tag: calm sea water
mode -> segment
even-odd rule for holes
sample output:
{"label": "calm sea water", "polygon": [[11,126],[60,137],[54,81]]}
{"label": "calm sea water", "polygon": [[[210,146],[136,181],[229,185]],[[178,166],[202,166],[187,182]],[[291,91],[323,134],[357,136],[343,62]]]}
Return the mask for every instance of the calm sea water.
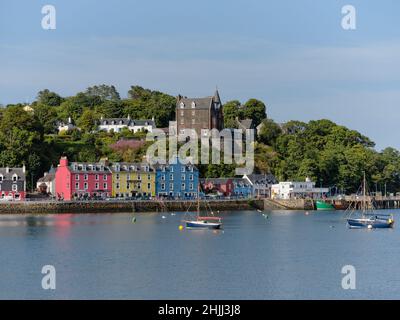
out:
{"label": "calm sea water", "polygon": [[[177,230],[183,215],[160,214],[136,213],[137,223],[131,224],[132,214],[64,215],[30,216],[0,215],[0,299],[98,299],[311,299],[400,298],[400,232],[398,228],[390,230],[348,230],[341,212],[279,212],[269,213],[269,219],[254,211],[224,214],[224,231],[213,231]],[[43,265],[54,265],[56,269],[56,291],[46,291],[41,288],[41,270]],[[341,286],[342,277],[341,270],[344,265],[353,265],[356,269],[356,290],[343,290]],[[400,211],[392,211],[397,219],[400,226]]]}

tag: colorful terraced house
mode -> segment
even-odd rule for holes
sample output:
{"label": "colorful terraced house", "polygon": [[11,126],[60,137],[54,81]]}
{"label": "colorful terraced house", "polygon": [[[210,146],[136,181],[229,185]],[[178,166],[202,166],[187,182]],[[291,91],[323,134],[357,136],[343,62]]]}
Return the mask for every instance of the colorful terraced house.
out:
{"label": "colorful terraced house", "polygon": [[115,163],[110,166],[112,174],[112,196],[117,198],[138,197],[154,197],[156,194],[156,174],[154,168],[148,164],[142,163]]}
{"label": "colorful terraced house", "polygon": [[56,171],[56,199],[68,200],[94,198],[98,197],[103,198],[110,197],[112,192],[112,177],[111,170],[109,169],[107,160],[102,160],[96,163],[82,163],[74,162],[69,164],[67,157],[62,157]]}
{"label": "colorful terraced house", "polygon": [[168,197],[178,199],[194,199],[198,197],[199,175],[198,168],[192,164],[182,164],[176,157],[175,160],[170,162],[169,164],[159,164],[155,165],[156,171],[156,195],[159,197]]}

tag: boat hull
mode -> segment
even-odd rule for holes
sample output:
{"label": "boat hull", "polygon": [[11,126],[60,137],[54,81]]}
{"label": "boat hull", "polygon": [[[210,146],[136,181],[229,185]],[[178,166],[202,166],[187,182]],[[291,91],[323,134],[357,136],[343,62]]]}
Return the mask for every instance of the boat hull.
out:
{"label": "boat hull", "polygon": [[323,201],[316,201],[316,209],[319,211],[326,211],[335,210],[335,209],[334,205]]}
{"label": "boat hull", "polygon": [[221,229],[222,224],[221,223],[217,223],[204,221],[186,221],[186,228],[193,229],[213,229],[211,230]]}
{"label": "boat hull", "polygon": [[394,221],[390,220],[384,220],[376,219],[378,220],[372,219],[347,219],[348,226],[351,228],[358,228],[377,229],[392,228],[394,225]]}

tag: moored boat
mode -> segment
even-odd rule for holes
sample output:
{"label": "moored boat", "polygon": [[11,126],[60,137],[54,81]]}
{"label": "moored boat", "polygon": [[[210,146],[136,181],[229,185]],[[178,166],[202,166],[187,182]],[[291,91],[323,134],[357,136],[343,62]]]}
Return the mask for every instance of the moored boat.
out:
{"label": "moored boat", "polygon": [[316,203],[316,209],[320,211],[324,211],[335,210],[335,206],[332,204],[325,201],[319,200],[317,200]]}
{"label": "moored boat", "polygon": [[[214,216],[200,216],[200,197],[198,196],[197,203],[197,210],[196,217],[195,219],[187,220],[184,221],[187,229],[210,229],[214,230],[221,229],[222,225],[222,218]],[[200,186],[199,184],[198,191],[199,189],[198,195],[201,193],[200,192]],[[213,213],[211,210],[211,214],[213,215]]]}
{"label": "moored boat", "polygon": [[367,199],[367,188],[365,172],[364,171],[363,188],[362,209],[362,213],[360,218],[351,218],[351,215],[347,220],[347,224],[349,228],[356,229],[363,228],[372,229],[393,228],[395,222],[393,215],[375,214],[367,212],[370,207],[372,213],[374,205],[370,198]]}
{"label": "moored boat", "polygon": [[197,229],[220,229],[222,225],[220,218],[212,219],[209,218],[211,217],[198,217],[198,219],[196,220],[189,220],[185,221],[186,225],[186,228]]}

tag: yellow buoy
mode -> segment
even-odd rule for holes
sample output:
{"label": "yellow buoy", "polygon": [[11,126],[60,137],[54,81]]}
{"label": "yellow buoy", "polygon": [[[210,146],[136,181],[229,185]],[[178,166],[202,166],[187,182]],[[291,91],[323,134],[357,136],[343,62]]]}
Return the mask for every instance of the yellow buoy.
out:
{"label": "yellow buoy", "polygon": [[183,231],[183,226],[181,224],[179,227],[180,232],[182,229]]}

